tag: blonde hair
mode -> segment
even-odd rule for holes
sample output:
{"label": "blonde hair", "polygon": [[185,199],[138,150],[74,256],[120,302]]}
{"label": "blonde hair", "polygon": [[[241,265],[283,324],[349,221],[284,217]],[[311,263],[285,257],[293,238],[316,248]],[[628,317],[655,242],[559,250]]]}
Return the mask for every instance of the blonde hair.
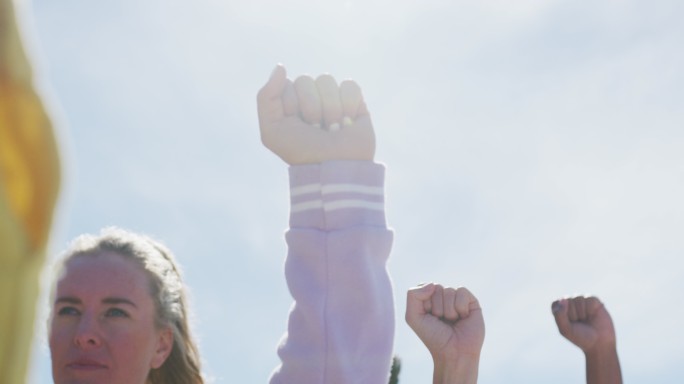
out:
{"label": "blonde hair", "polygon": [[155,320],[157,328],[168,327],[173,330],[173,346],[170,355],[160,367],[149,372],[147,382],[151,384],[205,384],[202,376],[198,349],[191,335],[188,318],[188,308],[185,285],[182,281],[180,270],[170,250],[159,242],[147,236],[114,227],[104,228],[98,235],[85,234],[74,239],[63,255],[59,268],[62,272],[67,262],[75,257],[98,254],[104,251],[112,252],[137,262],[146,273],[150,284],[150,293],[155,305]]}

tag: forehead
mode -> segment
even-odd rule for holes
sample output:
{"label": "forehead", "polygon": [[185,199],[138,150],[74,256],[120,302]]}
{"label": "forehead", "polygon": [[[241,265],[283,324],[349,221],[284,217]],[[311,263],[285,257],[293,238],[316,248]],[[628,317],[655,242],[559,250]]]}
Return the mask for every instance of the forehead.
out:
{"label": "forehead", "polygon": [[112,295],[149,295],[149,287],[147,275],[141,266],[132,260],[113,252],[106,251],[96,253],[77,256],[68,261],[65,266],[64,270],[57,283],[57,295],[93,294]]}

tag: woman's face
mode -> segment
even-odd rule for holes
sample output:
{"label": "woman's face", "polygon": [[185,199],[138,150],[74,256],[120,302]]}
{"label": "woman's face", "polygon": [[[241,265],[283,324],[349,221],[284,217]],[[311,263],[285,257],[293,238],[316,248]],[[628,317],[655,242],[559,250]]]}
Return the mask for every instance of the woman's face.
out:
{"label": "woman's face", "polygon": [[94,255],[78,256],[67,262],[64,274],[57,283],[50,321],[49,342],[51,351],[53,379],[56,384],[89,383],[99,383],[144,384],[150,370],[161,366],[171,350],[173,342],[172,332],[168,329],[158,329],[155,325],[155,309],[146,274],[135,262],[113,252],[102,252]]}

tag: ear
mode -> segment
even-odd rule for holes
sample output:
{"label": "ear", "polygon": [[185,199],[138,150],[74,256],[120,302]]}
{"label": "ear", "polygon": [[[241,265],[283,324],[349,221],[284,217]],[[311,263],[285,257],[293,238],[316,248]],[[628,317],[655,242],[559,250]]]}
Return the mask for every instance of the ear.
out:
{"label": "ear", "polygon": [[154,369],[161,367],[170,354],[173,348],[174,340],[173,331],[169,327],[165,327],[159,331],[157,345],[153,356],[151,362],[151,368]]}

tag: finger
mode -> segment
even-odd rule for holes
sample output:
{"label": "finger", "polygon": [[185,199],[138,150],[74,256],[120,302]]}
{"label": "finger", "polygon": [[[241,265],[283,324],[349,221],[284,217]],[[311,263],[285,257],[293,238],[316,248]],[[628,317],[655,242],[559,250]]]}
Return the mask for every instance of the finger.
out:
{"label": "finger", "polygon": [[278,64],[273,70],[269,79],[265,85],[259,90],[258,95],[258,100],[267,100],[275,98],[280,96],[283,90],[286,80],[286,70],[282,64]]}
{"label": "finger", "polygon": [[407,291],[407,299],[405,319],[409,325],[415,324],[417,320],[426,314],[424,306],[424,302],[430,302],[430,299],[435,289],[434,284],[428,284],[412,288]]}
{"label": "finger", "polygon": [[435,290],[431,298],[431,314],[436,317],[443,318],[444,314],[443,289],[444,290],[442,286],[438,284],[435,284]]}
{"label": "finger", "polygon": [[[423,308],[425,313],[431,313],[432,303],[431,305],[431,300],[428,299],[431,297],[427,297],[423,302]],[[434,290],[434,284],[430,283],[421,283],[416,287],[419,288],[427,286],[431,286],[430,291],[430,296],[433,294]]]}
{"label": "finger", "polygon": [[322,116],[321,115],[321,102],[315,82],[310,76],[299,76],[294,83],[294,87],[297,95],[300,112],[304,121],[310,124],[318,125],[320,126]]}
{"label": "finger", "polygon": [[435,285],[431,283],[423,284],[418,286],[411,288],[407,291],[407,299],[411,299],[411,301],[428,301],[431,297],[435,289]]}
{"label": "finger", "polygon": [[590,319],[594,317],[603,307],[603,303],[596,297],[595,296],[591,296],[586,299],[586,309],[587,317]]}
{"label": "finger", "polygon": [[340,95],[344,117],[348,118],[350,122],[361,116],[368,115],[368,112],[365,105],[362,94],[361,89],[357,83],[351,80],[345,80],[340,85]]}
{"label": "finger", "polygon": [[461,287],[456,290],[455,308],[460,318],[466,318],[470,315],[470,311],[474,309],[479,309],[479,304],[476,298],[466,287]]}
{"label": "finger", "polygon": [[563,336],[567,338],[570,333],[571,328],[571,324],[568,317],[568,307],[566,298],[552,302],[552,312],[559,331]]}
{"label": "finger", "polygon": [[259,118],[261,123],[269,122],[282,116],[283,112],[283,107],[281,97],[282,94],[287,81],[285,68],[279,64],[274,69],[268,81],[259,91],[257,95],[257,106]]}
{"label": "finger", "polygon": [[299,110],[299,105],[296,92],[292,81],[287,78],[282,97],[282,102],[285,116],[292,116],[297,114]]}
{"label": "finger", "polygon": [[425,313],[427,313],[431,314],[432,312],[432,304],[431,300],[427,300],[423,302],[423,306]]}
{"label": "finger", "polygon": [[323,120],[324,127],[332,131],[338,130],[342,121],[342,106],[340,96],[339,88],[335,79],[331,75],[326,74],[319,76],[316,80],[316,84],[321,100]]}
{"label": "finger", "polygon": [[570,322],[577,322],[578,320],[577,312],[575,304],[575,302],[572,298],[566,300],[565,305],[567,306],[568,312],[568,318]]}
{"label": "finger", "polygon": [[585,297],[581,296],[579,296],[572,299],[573,301],[577,316],[577,320],[582,322],[587,320],[586,306],[585,305],[586,301]]}
{"label": "finger", "polygon": [[446,287],[443,292],[444,310],[444,318],[450,322],[454,322],[459,319],[459,315],[456,308],[456,301],[457,293],[456,289],[450,287]]}

